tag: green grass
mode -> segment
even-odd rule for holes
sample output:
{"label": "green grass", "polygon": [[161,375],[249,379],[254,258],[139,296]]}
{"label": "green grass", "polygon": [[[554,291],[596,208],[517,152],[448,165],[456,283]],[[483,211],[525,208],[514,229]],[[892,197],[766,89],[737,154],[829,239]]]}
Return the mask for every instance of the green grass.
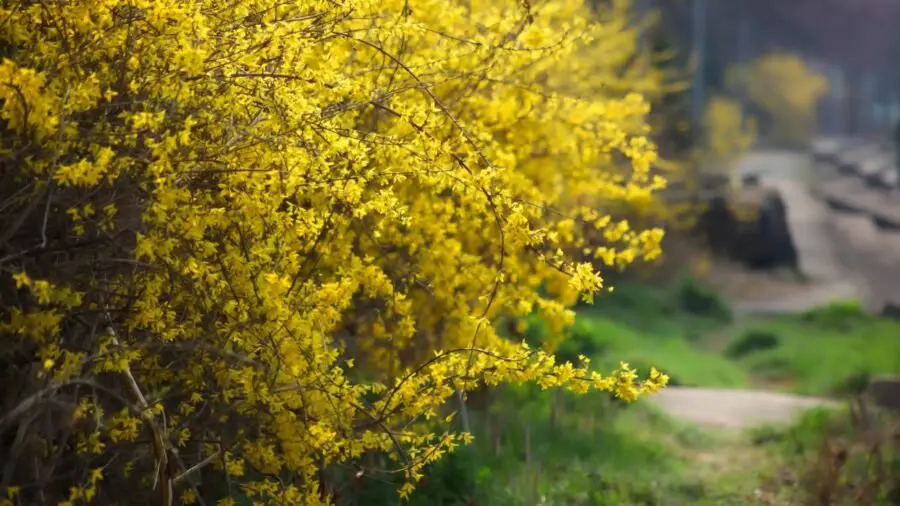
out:
{"label": "green grass", "polygon": [[753,374],[766,378],[785,381],[793,392],[814,395],[828,395],[842,393],[847,383],[863,375],[900,372],[900,325],[886,322],[872,322],[861,325],[852,332],[811,327],[804,323],[784,319],[759,324],[759,328],[767,330],[780,337],[780,344],[772,349],[750,354],[739,361]]}
{"label": "green grass", "polygon": [[641,332],[622,323],[593,316],[580,316],[571,331],[576,339],[592,339],[601,351],[594,356],[594,364],[601,370],[613,368],[624,360],[643,373],[652,365],[670,376],[673,384],[692,386],[743,387],[749,383],[749,376],[740,366],[717,354],[700,349],[683,337],[683,329],[673,324],[670,329],[651,332]]}
{"label": "green grass", "polygon": [[[730,324],[732,313],[716,294],[701,287],[688,278],[683,278],[671,287],[659,288],[636,284],[619,285],[613,293],[598,298],[595,304],[578,307],[576,323],[570,331],[569,338],[560,346],[559,356],[572,361],[579,353],[589,356],[601,371],[615,367],[624,360],[644,374],[653,366],[670,375],[673,384],[691,386],[746,387],[749,383],[749,376],[743,368],[717,352],[699,347],[698,342],[702,336]],[[541,324],[536,323],[537,330],[532,337],[533,342],[541,339]]]}
{"label": "green grass", "polygon": [[669,287],[662,288],[636,283],[618,285],[613,292],[598,297],[593,304],[579,306],[577,310],[579,319],[601,319],[615,321],[641,332],[683,337],[688,340],[694,340],[702,334],[732,321],[731,311],[718,295],[704,288],[688,277],[684,277]]}
{"label": "green grass", "polygon": [[[709,440],[694,429],[679,425],[655,413],[649,406],[636,405],[623,408],[612,405],[598,394],[585,397],[566,396],[560,407],[554,426],[547,416],[507,418],[501,452],[496,455],[490,445],[476,445],[482,487],[478,495],[478,504],[498,506],[533,505],[544,501],[548,504],[603,506],[676,505],[694,503],[705,494],[704,486],[687,471],[687,462],[677,453],[680,446],[704,447]],[[525,465],[525,424],[530,428],[532,465]],[[479,440],[489,442],[490,436],[483,432]],[[485,427],[483,420],[478,426]]]}
{"label": "green grass", "polygon": [[[551,504],[570,506],[644,506],[719,505],[727,494],[710,472],[698,472],[695,459],[698,454],[713,454],[719,446],[718,436],[667,419],[645,402],[626,406],[611,400],[608,394],[596,393],[580,396],[543,391],[533,386],[505,386],[495,395],[488,410],[471,409],[470,418],[475,440],[472,446],[433,467],[425,484],[414,494],[411,504],[517,506]],[[743,369],[721,355],[695,345],[703,334],[729,324],[732,314],[715,295],[685,279],[672,287],[663,290],[640,285],[621,285],[611,294],[599,298],[594,305],[579,307],[577,319],[557,353],[559,360],[576,360],[579,354],[590,356],[596,369],[606,372],[625,360],[645,374],[651,365],[668,373],[676,384],[745,387],[750,379]],[[531,315],[526,337],[534,346],[548,338],[546,327],[537,315]],[[369,503],[394,504],[381,493],[367,499]],[[736,481],[747,482],[743,474],[735,472]],[[495,447],[495,438],[500,437],[500,451]]]}
{"label": "green grass", "polygon": [[[758,486],[770,505],[819,504],[850,506],[864,503],[860,498],[866,496],[875,500],[869,504],[882,505],[897,504],[900,499],[900,447],[889,429],[900,420],[888,413],[874,413],[866,426],[859,425],[858,418],[845,409],[827,409],[821,408],[807,411],[789,427],[760,427],[750,432],[750,446],[767,454],[768,465],[762,468]],[[821,499],[825,491],[830,499],[825,504]],[[828,469],[835,473],[822,473]]]}
{"label": "green grass", "polygon": [[570,355],[580,352],[593,357],[596,364],[603,369],[617,365],[619,360],[627,361],[643,372],[651,365],[670,375],[676,385],[716,387],[755,387],[779,389],[807,395],[830,396],[842,395],[862,386],[870,375],[900,373],[900,322],[864,314],[858,303],[840,302],[799,315],[748,319],[732,323],[729,311],[708,291],[686,279],[668,289],[657,289],[640,285],[623,285],[609,296],[601,297],[595,306],[581,307],[569,340],[562,345],[561,352]]}
{"label": "green grass", "polygon": [[[575,325],[559,351],[561,357],[569,360],[581,353],[592,357],[594,365],[602,370],[616,366],[620,360],[628,362],[644,373],[652,365],[670,374],[675,385],[782,389],[808,395],[838,396],[863,387],[869,375],[900,372],[900,322],[866,315],[856,303],[837,303],[805,314],[735,321],[714,295],[685,279],[673,288],[659,289],[636,285],[619,286],[613,295],[600,298],[594,306],[580,307]],[[559,504],[756,504],[752,496],[769,476],[799,466],[799,459],[809,459],[825,436],[835,437],[832,424],[825,428],[829,415],[814,410],[792,427],[768,430],[772,440],[763,442],[758,434],[715,439],[715,451],[702,450],[703,443],[672,442],[672,427],[647,425],[623,417],[619,431],[606,433],[620,443],[604,446],[614,449],[598,460],[587,449],[577,453],[572,465],[626,470],[632,484],[623,499],[611,491],[600,495],[611,503],[569,502],[556,497]],[[629,451],[618,451],[624,441],[637,442],[658,449],[658,454]],[[645,495],[648,479],[673,500],[652,499]],[[772,495],[792,494],[798,491],[782,484],[772,489]],[[572,469],[551,481],[563,483],[578,473]],[[698,452],[712,458],[709,464],[701,466],[696,459]],[[581,480],[575,489],[598,481]],[[616,480],[623,474],[607,470]],[[539,324],[532,338],[541,335]],[[769,504],[794,504],[790,502],[773,502]],[[729,462],[741,463],[729,468]],[[634,467],[642,470],[632,475]]]}
{"label": "green grass", "polygon": [[748,332],[764,333],[777,337],[777,345],[770,348],[751,351],[736,359],[734,363],[747,371],[750,375],[763,381],[784,385],[787,390],[797,393],[812,395],[839,395],[847,392],[852,383],[864,382],[868,375],[900,373],[900,322],[857,314],[844,314],[824,309],[805,315],[752,320],[737,326],[731,334],[732,342],[738,341]]}
{"label": "green grass", "polygon": [[[342,497],[341,506],[399,506],[404,503],[413,506],[533,506],[541,503],[568,506],[680,506],[685,504],[716,505],[721,503],[708,500],[723,494],[713,492],[715,483],[710,474],[697,474],[692,457],[699,452],[714,452],[717,442],[715,436],[664,417],[647,404],[621,405],[598,393],[581,396],[566,394],[553,401],[554,393],[526,386],[502,389],[491,410],[474,410],[470,413],[474,439],[473,443],[444,458],[429,469],[425,479],[407,503],[400,501],[394,492],[397,479],[387,475],[368,479],[362,489]],[[555,416],[549,417],[550,405],[554,405]],[[495,435],[500,441],[499,448],[494,445]]]}
{"label": "green grass", "polygon": [[[532,387],[506,387],[493,403],[491,414],[476,410],[471,416],[476,442],[464,455],[472,464],[460,467],[472,475],[473,491],[465,497],[424,488],[418,495],[423,504],[464,504],[471,500],[480,505],[510,506],[542,504],[601,506],[613,505],[634,506],[700,504],[719,504],[735,482],[747,483],[742,468],[726,487],[709,478],[713,472],[698,473],[694,460],[698,453],[713,453],[720,444],[714,436],[665,418],[644,402],[624,407],[603,394],[581,396],[552,394]],[[651,365],[669,374],[675,384],[741,387],[750,383],[746,371],[718,353],[700,348],[695,342],[704,334],[729,324],[732,315],[715,294],[706,291],[685,279],[669,289],[657,289],[640,285],[620,285],[614,293],[600,297],[594,305],[578,307],[576,322],[556,353],[560,360],[575,360],[581,353],[591,357],[595,367],[604,372],[625,361],[645,374]],[[529,320],[528,341],[536,345],[547,338],[546,327],[535,314]],[[493,440],[498,429],[502,433],[501,450],[496,452]],[[530,441],[531,465],[526,464],[525,440]]]}

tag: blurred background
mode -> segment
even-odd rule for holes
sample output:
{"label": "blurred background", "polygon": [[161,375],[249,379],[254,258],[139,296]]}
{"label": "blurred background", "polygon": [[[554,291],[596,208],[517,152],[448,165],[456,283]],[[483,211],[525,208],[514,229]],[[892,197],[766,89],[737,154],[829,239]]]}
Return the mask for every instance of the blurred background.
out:
{"label": "blurred background", "polygon": [[897,26],[900,7],[894,0],[762,0],[754,1],[732,0],[635,0],[635,12],[650,13],[658,9],[660,17],[659,30],[663,43],[690,50],[681,55],[697,69],[694,81],[694,97],[697,101],[693,119],[699,119],[702,105],[716,92],[734,93],[757,115],[767,113],[753,97],[753,91],[739,88],[732,75],[736,66],[748,66],[774,54],[796,60],[798,66],[773,66],[769,79],[782,79],[794,86],[803,87],[802,74],[789,75],[791,71],[813,73],[826,83],[817,89],[815,128],[818,132],[836,135],[850,135],[886,131],[900,116],[900,71],[896,64],[900,51]]}

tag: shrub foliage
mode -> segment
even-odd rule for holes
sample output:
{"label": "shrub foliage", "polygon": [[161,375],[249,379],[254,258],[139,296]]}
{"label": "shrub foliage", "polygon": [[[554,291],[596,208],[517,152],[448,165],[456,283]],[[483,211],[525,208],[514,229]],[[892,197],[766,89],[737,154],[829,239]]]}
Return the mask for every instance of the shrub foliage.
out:
{"label": "shrub foliage", "polygon": [[645,205],[665,182],[651,172],[656,147],[646,138],[647,102],[623,81],[636,44],[625,2],[615,1],[593,13],[579,1],[235,0],[24,0],[0,6],[0,151],[0,376],[0,459],[6,504],[146,503],[321,504],[333,501],[336,474],[363,477],[374,467],[406,476],[400,494],[409,494],[425,467],[469,438],[442,421],[456,393],[502,382],[538,381],[542,386],[608,390],[627,400],[666,384],[658,372],[641,382],[627,365],[607,376],[589,370],[587,363],[556,365],[551,355],[499,338],[491,323],[497,318],[539,312],[559,329],[573,319],[568,305],[603,288],[595,264],[619,267],[659,254],[660,229],[635,230],[608,210]]}

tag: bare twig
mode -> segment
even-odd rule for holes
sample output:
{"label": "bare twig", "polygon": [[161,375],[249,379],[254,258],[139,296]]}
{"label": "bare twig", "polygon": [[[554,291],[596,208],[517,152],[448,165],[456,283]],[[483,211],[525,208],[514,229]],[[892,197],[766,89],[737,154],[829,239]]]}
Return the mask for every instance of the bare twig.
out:
{"label": "bare twig", "polygon": [[216,459],[219,458],[222,452],[220,450],[210,455],[197,464],[196,464],[174,478],[173,482],[177,485],[186,478],[190,478],[193,473],[195,473],[211,463]]}

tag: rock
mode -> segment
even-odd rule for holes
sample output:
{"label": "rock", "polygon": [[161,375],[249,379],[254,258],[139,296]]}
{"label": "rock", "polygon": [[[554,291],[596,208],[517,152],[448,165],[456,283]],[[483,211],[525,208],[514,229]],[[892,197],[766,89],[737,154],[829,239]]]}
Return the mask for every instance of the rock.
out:
{"label": "rock", "polygon": [[759,267],[797,266],[797,256],[787,223],[786,216],[786,207],[779,194],[772,189],[757,196],[758,200],[754,203],[760,211],[756,223],[751,225],[747,235],[749,242],[748,247],[756,247],[752,252],[752,257],[747,258],[749,265]]}
{"label": "rock", "polygon": [[717,191],[727,189],[730,184],[729,176],[721,173],[710,172],[700,174],[699,179],[699,188],[703,191]]}
{"label": "rock", "polygon": [[730,181],[728,177],[722,174],[710,173],[701,173],[695,181],[676,180],[669,183],[664,193],[667,200],[671,202],[682,202],[699,200],[701,202],[707,202],[715,198],[716,196],[723,195],[729,191]]}
{"label": "rock", "polygon": [[785,205],[776,190],[761,186],[751,186],[743,189],[730,200],[722,196],[712,199],[708,210],[700,220],[700,227],[710,247],[715,254],[729,257],[752,268],[797,267],[797,254],[787,225]]}
{"label": "rock", "polygon": [[886,301],[883,306],[879,314],[881,317],[900,320],[900,303],[893,301]]}
{"label": "rock", "polygon": [[866,390],[866,394],[874,403],[877,406],[884,409],[900,412],[900,376],[877,376],[870,379],[868,386]]}
{"label": "rock", "polygon": [[707,244],[715,255],[727,256],[734,240],[737,219],[724,196],[718,195],[710,200],[708,207],[699,219],[698,228],[700,233],[706,240]]}

